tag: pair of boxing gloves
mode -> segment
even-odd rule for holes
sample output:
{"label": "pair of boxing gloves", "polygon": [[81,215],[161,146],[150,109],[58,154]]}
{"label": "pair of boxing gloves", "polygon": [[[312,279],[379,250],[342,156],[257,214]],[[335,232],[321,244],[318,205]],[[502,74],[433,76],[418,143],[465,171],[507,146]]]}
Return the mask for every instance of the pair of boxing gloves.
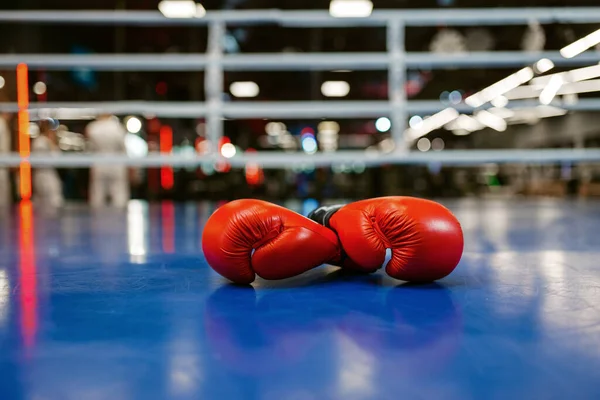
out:
{"label": "pair of boxing gloves", "polygon": [[235,283],[242,284],[252,283],[257,275],[268,280],[284,279],[295,276],[324,264],[330,264],[367,273],[374,272],[382,267],[386,259],[386,249],[392,250],[385,269],[388,275],[401,280],[415,282],[428,282],[440,279],[451,273],[459,263],[463,250],[463,233],[459,222],[451,212],[440,204],[429,200],[409,197],[383,197],[374,199],[364,200],[345,205],[318,208],[305,217],[286,208],[264,201],[253,199],[236,200],[217,209],[206,223],[202,239],[203,252],[209,264],[216,272]]}

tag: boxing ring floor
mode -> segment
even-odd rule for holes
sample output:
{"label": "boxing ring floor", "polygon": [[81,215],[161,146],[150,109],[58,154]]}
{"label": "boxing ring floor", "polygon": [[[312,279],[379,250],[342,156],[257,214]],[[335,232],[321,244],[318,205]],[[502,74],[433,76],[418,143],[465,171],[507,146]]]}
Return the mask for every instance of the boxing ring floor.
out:
{"label": "boxing ring floor", "polygon": [[[215,204],[132,203],[127,211],[91,211],[84,206],[71,205],[57,215],[25,204],[1,215],[0,225],[0,399],[359,399],[600,398],[600,202],[545,200],[463,200],[445,202],[464,224],[466,250],[458,270],[437,284],[420,286],[404,284],[381,275],[360,276],[346,274],[333,267],[322,267],[293,279],[276,282],[257,281],[252,288],[231,286],[208,268],[200,248],[201,229]],[[303,203],[289,205],[302,212]]]}

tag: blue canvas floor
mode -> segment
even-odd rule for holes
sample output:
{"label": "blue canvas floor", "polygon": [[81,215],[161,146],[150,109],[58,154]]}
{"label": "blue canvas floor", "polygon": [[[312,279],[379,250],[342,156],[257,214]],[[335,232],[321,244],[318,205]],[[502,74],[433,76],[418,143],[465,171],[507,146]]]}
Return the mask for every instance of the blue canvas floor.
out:
{"label": "blue canvas floor", "polygon": [[[210,270],[202,256],[200,244],[202,227],[215,204],[151,205],[133,202],[127,211],[93,211],[78,205],[54,215],[26,205],[0,216],[0,398],[8,400],[33,399],[276,399],[600,399],[600,202],[462,200],[448,203],[463,223],[467,248],[458,270],[437,284],[421,286],[403,284],[379,274],[368,276],[347,275],[333,267],[323,267],[291,280],[275,282],[257,281],[252,289],[231,286]],[[289,205],[302,212],[303,203]]]}

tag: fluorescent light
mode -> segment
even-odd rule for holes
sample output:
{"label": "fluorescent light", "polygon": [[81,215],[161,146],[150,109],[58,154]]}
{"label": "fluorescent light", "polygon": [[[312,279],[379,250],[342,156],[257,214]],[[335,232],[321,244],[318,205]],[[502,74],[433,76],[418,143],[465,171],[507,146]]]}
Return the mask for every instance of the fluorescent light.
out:
{"label": "fluorescent light", "polygon": [[491,100],[491,104],[495,107],[503,108],[504,107],[508,104],[509,101],[507,97],[503,95],[501,95]]}
{"label": "fluorescent light", "polygon": [[560,76],[564,82],[577,82],[596,78],[600,77],[600,64],[592,66],[576,69],[569,71],[545,76],[536,78],[531,81],[531,85],[541,88],[545,87],[554,76]]}
{"label": "fluorescent light", "polygon": [[[558,90],[557,95],[572,95],[586,93],[596,92],[600,91],[600,78],[595,80],[590,80],[565,84]],[[535,98],[540,96],[541,90],[537,89],[533,86],[526,86],[517,88],[506,95],[512,100],[517,99],[522,99]]]}
{"label": "fluorescent light", "polygon": [[582,53],[590,48],[595,46],[600,43],[600,29],[583,38],[576,41],[560,50],[561,55],[565,58],[572,58]]}
{"label": "fluorescent light", "polygon": [[341,18],[362,18],[370,16],[372,12],[373,8],[373,3],[369,0],[332,0],[330,4],[329,12],[332,17]]}
{"label": "fluorescent light", "polygon": [[514,115],[506,121],[512,125],[517,124],[525,124],[523,123],[530,124],[539,121],[538,113],[535,107],[526,108],[518,109],[514,111]]}
{"label": "fluorescent light", "polygon": [[554,76],[561,76],[565,82],[571,82],[570,76],[569,76],[571,72],[576,71],[574,70],[571,71],[563,72],[548,75],[540,77],[533,78],[529,84],[532,87],[534,87],[538,89],[543,89]]}
{"label": "fluorescent light", "polygon": [[499,96],[504,94],[513,89],[527,82],[533,78],[534,74],[532,67],[526,67],[488,87],[480,92],[468,97],[465,101],[465,103],[473,107],[479,107]]}
{"label": "fluorescent light", "polygon": [[484,110],[482,110],[475,114],[475,119],[482,124],[495,130],[501,132],[505,131],[507,128],[507,124],[505,120],[497,115]]}
{"label": "fluorescent light", "polygon": [[459,114],[457,110],[453,108],[448,108],[443,110],[436,114],[435,114],[423,121],[423,124],[421,130],[430,132],[436,129],[440,128],[450,122],[459,117]]}
{"label": "fluorescent light", "polygon": [[472,95],[465,99],[465,103],[470,106],[475,108],[481,106],[486,103],[485,102],[482,98],[480,92],[479,92],[473,95]]}
{"label": "fluorescent light", "polygon": [[447,108],[423,120],[422,126],[418,129],[408,129],[406,133],[409,139],[415,140],[421,137],[426,135],[430,132],[440,128],[458,118],[459,114],[457,110],[453,108]]}
{"label": "fluorescent light", "polygon": [[533,123],[537,122],[540,118],[547,118],[561,116],[567,114],[567,111],[563,109],[557,107],[540,105],[541,106],[516,109],[514,111],[514,115],[507,120],[510,124]]}
{"label": "fluorescent light", "polygon": [[557,107],[542,105],[537,107],[536,106],[536,110],[538,117],[542,118],[546,118],[560,116],[567,114],[567,110],[565,110]]}
{"label": "fluorescent light", "polygon": [[455,119],[457,120],[453,122],[452,130],[459,129],[463,129],[470,132],[474,132],[479,130],[483,128],[483,126],[476,119],[464,114]]}
{"label": "fluorescent light", "polygon": [[505,94],[506,98],[510,100],[523,99],[534,98],[539,97],[541,90],[532,85],[526,85],[528,86],[523,86],[516,88]]}
{"label": "fluorescent light", "polygon": [[260,92],[259,86],[255,82],[249,81],[242,82],[233,82],[230,86],[230,91],[233,96],[240,98],[250,98],[258,96]]}
{"label": "fluorescent light", "polygon": [[323,95],[327,97],[344,97],[348,94],[350,90],[350,86],[348,82],[344,81],[327,81],[322,84],[321,89]]}
{"label": "fluorescent light", "polygon": [[559,90],[558,94],[563,95],[569,95],[576,94],[593,92],[600,91],[600,78],[595,80],[591,80],[579,82],[572,83],[565,85]]}
{"label": "fluorescent light", "polygon": [[237,152],[236,148],[235,147],[232,143],[226,143],[222,145],[221,150],[221,155],[226,158],[231,158],[235,156]]}
{"label": "fluorescent light", "polygon": [[142,127],[142,123],[141,122],[138,118],[134,117],[130,117],[126,119],[126,127],[128,131],[129,132],[134,134],[139,132],[140,131]]}
{"label": "fluorescent light", "polygon": [[376,129],[380,132],[387,132],[391,127],[391,123],[390,119],[385,117],[380,117],[382,118],[377,119],[376,124],[375,122]]}
{"label": "fluorescent light", "polygon": [[197,18],[201,18],[205,16],[206,14],[206,10],[201,4],[197,4],[196,7],[196,13],[195,17]]}
{"label": "fluorescent light", "polygon": [[454,131],[457,130],[464,130],[469,132],[473,132],[482,129],[484,126],[475,119],[465,114],[462,114],[452,122],[446,125],[446,129]]}
{"label": "fluorescent light", "polygon": [[568,72],[568,82],[575,82],[582,81],[595,78],[600,77],[600,65],[593,66],[582,68],[574,70]]}
{"label": "fluorescent light", "polygon": [[539,97],[540,102],[545,105],[550,104],[555,97],[564,82],[561,76],[556,75],[552,78],[548,84],[542,91]]}
{"label": "fluorescent light", "polygon": [[497,116],[505,119],[513,117],[515,113],[511,110],[510,109],[494,107],[495,108],[490,108],[488,111],[493,114]]}
{"label": "fluorescent light", "polygon": [[206,15],[206,9],[201,5],[192,0],[162,0],[158,6],[159,10],[166,18],[200,18]]}
{"label": "fluorescent light", "polygon": [[546,58],[541,58],[534,66],[536,72],[540,73],[544,73],[554,68],[554,63],[550,60]]}

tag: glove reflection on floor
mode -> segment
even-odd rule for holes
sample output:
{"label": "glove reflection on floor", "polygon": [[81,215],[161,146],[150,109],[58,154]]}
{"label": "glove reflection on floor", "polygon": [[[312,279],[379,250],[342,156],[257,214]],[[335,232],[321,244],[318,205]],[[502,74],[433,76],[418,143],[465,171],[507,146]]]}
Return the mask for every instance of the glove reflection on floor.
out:
{"label": "glove reflection on floor", "polygon": [[[352,357],[367,357],[381,376],[385,370],[405,376],[416,376],[429,373],[446,365],[458,348],[463,327],[462,314],[452,299],[448,290],[438,284],[418,285],[405,284],[387,289],[354,278],[339,284],[310,286],[294,289],[269,289],[256,291],[252,288],[225,286],[214,292],[207,301],[205,311],[205,324],[210,351],[220,366],[247,376],[261,376],[285,369],[308,368],[324,369],[323,374],[332,375],[325,370],[345,368],[340,362],[348,363],[358,361]],[[331,274],[336,275],[344,271],[336,271]]]}

